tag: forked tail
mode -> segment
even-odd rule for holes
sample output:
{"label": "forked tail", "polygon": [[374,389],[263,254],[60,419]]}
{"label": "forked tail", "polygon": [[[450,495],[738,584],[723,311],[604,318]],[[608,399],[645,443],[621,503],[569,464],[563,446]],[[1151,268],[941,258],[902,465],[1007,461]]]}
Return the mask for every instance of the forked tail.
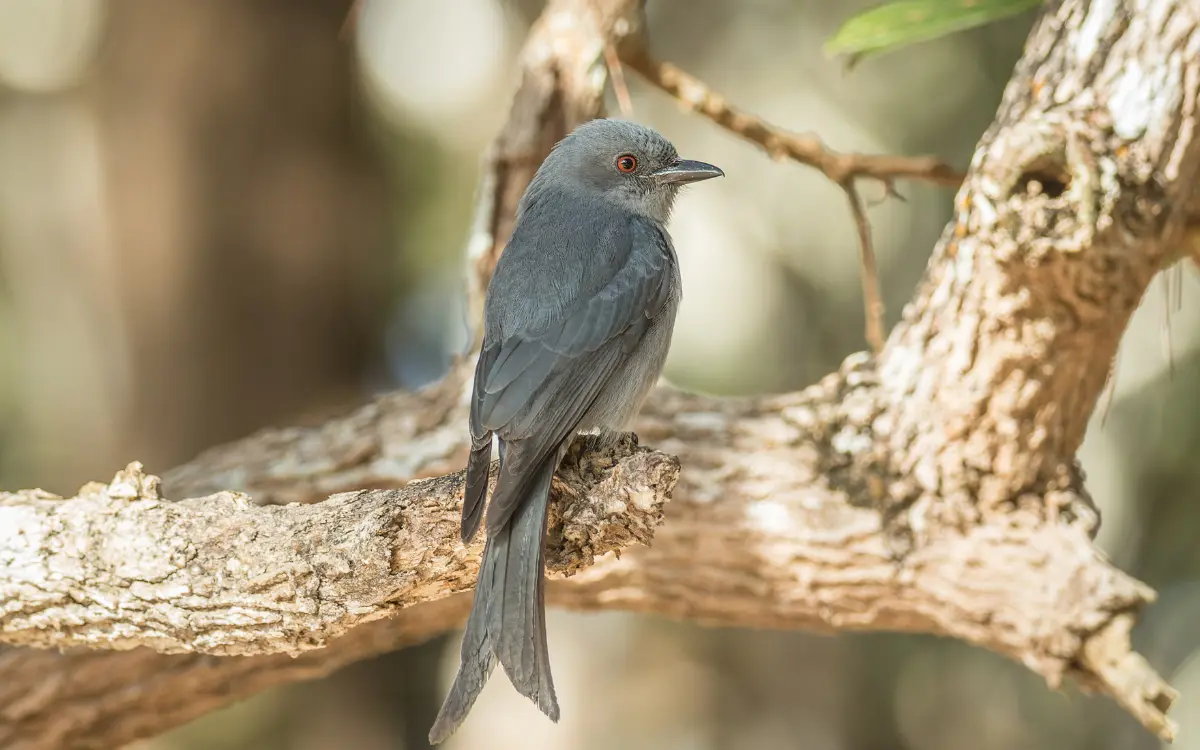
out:
{"label": "forked tail", "polygon": [[[543,553],[550,485],[560,457],[560,451],[553,451],[541,464],[529,482],[523,483],[526,495],[507,524],[500,530],[490,530],[481,563],[472,606],[462,641],[460,666],[448,695],[429,734],[430,744],[438,744],[455,731],[466,717],[499,659],[513,685],[522,695],[529,698],[553,721],[558,722],[559,712],[548,657],[545,623]],[[498,486],[497,494],[507,488]]]}

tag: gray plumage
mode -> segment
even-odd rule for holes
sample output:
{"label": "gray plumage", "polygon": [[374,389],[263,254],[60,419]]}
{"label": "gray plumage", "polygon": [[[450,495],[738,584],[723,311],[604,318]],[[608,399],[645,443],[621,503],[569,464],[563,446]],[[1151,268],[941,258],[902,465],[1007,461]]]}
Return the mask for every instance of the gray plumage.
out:
{"label": "gray plumage", "polygon": [[493,433],[499,438],[500,473],[486,515],[488,533],[456,678],[430,733],[430,743],[440,743],[462,723],[499,660],[514,687],[556,722],[560,718],[546,648],[543,578],[543,546],[551,479],[574,434],[598,428],[609,432],[626,428],[659,376],[668,351],[681,292],[678,263],[666,226],[674,199],[681,185],[723,174],[709,164],[680,160],[672,143],[648,128],[617,120],[594,120],[578,127],[551,150],[520,201],[514,230],[487,289],[483,343],[475,374],[469,421],[472,445],[468,463],[461,532],[464,542],[471,540],[483,520]]}

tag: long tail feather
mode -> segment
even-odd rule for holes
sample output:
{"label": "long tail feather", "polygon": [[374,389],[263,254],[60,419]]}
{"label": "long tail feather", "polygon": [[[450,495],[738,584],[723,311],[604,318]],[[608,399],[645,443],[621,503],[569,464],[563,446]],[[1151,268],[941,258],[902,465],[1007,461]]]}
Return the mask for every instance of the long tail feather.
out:
{"label": "long tail feather", "polygon": [[[462,642],[460,667],[447,697],[429,735],[430,744],[438,744],[455,731],[465,719],[499,660],[516,690],[529,698],[553,721],[558,721],[559,711],[549,663],[544,614],[544,539],[551,481],[563,451],[559,449],[544,459],[528,482],[521,482],[526,493],[509,522],[498,530],[491,530],[483,555],[472,607]],[[502,442],[501,463],[505,461],[505,447]],[[508,489],[498,486],[497,494]]]}

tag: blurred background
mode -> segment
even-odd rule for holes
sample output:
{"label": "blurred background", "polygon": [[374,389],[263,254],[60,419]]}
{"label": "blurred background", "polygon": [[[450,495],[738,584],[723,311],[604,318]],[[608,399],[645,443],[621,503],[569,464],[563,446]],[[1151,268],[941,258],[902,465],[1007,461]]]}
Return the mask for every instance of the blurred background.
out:
{"label": "blurred background", "polygon": [[[534,0],[367,0],[352,30],[345,27],[352,0],[0,0],[0,483],[70,494],[85,480],[105,480],[135,457],[159,473],[206,448],[266,426],[316,422],[386,389],[416,387],[437,378],[467,341],[461,260],[479,156],[505,118],[520,44],[542,4]],[[1051,691],[1021,667],[955,641],[886,635],[832,637],[713,629],[619,613],[585,616],[553,611],[548,629],[565,717],[554,727],[497,677],[449,748],[924,750],[1151,748],[1159,744],[1107,700]],[[855,232],[840,191],[810,170],[775,162],[639,83],[632,74],[633,118],[662,130],[686,154],[722,165],[728,177],[685,195],[673,223],[687,291],[666,375],[682,387],[729,394],[795,389],[810,383],[864,345]],[[991,117],[1033,17],[1029,14],[867,61],[851,72],[822,53],[822,44],[865,0],[651,0],[648,29],[655,55],[682,65],[742,106],[792,130],[817,132],[837,149],[940,155],[962,168]],[[1165,295],[1156,285],[1125,338],[1110,415],[1090,431],[1082,456],[1105,519],[1100,541],[1121,566],[1155,586],[1161,595],[1137,632],[1138,645],[1184,694],[1172,714],[1184,728],[1175,748],[1200,748],[1200,551],[1190,537],[1199,524],[1200,294],[1189,269],[1179,310],[1171,306],[1171,347],[1164,342]],[[424,737],[457,664],[457,632],[426,644],[349,668],[324,681],[274,690],[138,746],[142,750],[412,750],[426,747]],[[906,202],[880,200],[871,212],[890,323],[909,297],[952,207],[950,191],[901,183]]]}

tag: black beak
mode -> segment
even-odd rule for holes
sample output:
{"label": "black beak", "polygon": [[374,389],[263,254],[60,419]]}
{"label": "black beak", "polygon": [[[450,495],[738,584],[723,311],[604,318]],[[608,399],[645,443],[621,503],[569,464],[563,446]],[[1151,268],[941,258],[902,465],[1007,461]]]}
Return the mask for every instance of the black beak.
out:
{"label": "black beak", "polygon": [[658,184],[686,184],[725,175],[723,171],[717,167],[703,162],[691,160],[680,160],[675,163],[651,173],[650,177]]}

